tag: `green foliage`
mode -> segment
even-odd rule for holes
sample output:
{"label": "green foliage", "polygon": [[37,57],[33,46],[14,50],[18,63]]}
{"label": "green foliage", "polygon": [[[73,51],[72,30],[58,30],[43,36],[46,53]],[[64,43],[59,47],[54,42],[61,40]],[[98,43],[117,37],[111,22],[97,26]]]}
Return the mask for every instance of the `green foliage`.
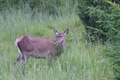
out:
{"label": "green foliage", "polygon": [[1,0],[0,3],[0,10],[4,10],[4,8],[6,8],[10,9],[12,7],[17,8],[15,9],[22,8],[26,8],[27,5],[33,12],[34,10],[33,16],[35,12],[38,11],[43,13],[52,14],[53,15],[54,14],[59,15],[59,13],[66,14],[73,12],[73,8],[76,12],[76,10],[75,10],[77,6],[76,7],[77,3],[77,0],[73,1],[74,0]]}
{"label": "green foliage", "polygon": [[[65,7],[59,8],[62,10],[57,9],[58,15],[51,15],[47,13],[40,11],[35,11],[25,4],[23,8],[17,8],[19,9],[13,8],[5,9],[2,11],[0,11],[0,62],[0,79],[3,80],[49,80],[90,80],[111,80],[115,77],[114,76],[112,69],[108,60],[106,59],[101,55],[104,50],[105,46],[98,43],[98,45],[91,45],[93,44],[87,42],[84,38],[83,32],[85,32],[85,30],[81,20],[80,20],[78,15],[76,15],[76,9],[74,8],[69,8],[70,5],[66,4],[69,2],[65,2],[67,3],[64,3]],[[14,41],[19,37],[24,35],[37,36],[45,38],[55,38],[55,35],[53,31],[53,27],[54,28],[63,33],[65,29],[69,28],[70,30],[69,34],[65,36],[66,44],[66,48],[67,46],[66,52],[63,53],[58,60],[58,64],[54,64],[54,60],[49,67],[46,63],[48,61],[45,59],[38,59],[30,58],[24,70],[21,64],[17,66],[14,66],[14,62],[17,58],[18,57],[18,53],[17,49],[14,45]],[[34,14],[34,15],[31,14],[35,13]],[[70,11],[71,13],[68,12]]]}
{"label": "green foliage", "polygon": [[[82,19],[86,26],[86,28],[89,33],[90,30],[91,34],[89,35],[94,36],[94,41],[96,40],[96,36],[104,42],[107,41],[106,43],[109,42],[112,44],[112,47],[106,51],[106,56],[108,56],[113,66],[116,77],[116,79],[120,80],[120,62],[119,64],[120,60],[120,31],[120,6],[119,8],[120,1],[116,0],[114,0],[115,2],[111,2],[112,0],[111,1],[105,0],[95,0],[91,1],[89,0],[85,0],[85,3],[84,0],[81,4],[83,3],[84,4],[79,6],[80,12],[80,18]],[[115,1],[116,2],[118,3],[116,5]]]}
{"label": "green foliage", "polygon": [[110,61],[112,65],[116,79],[119,80],[120,78],[120,41],[118,41],[113,43],[115,44],[110,46],[109,44],[110,47],[107,48],[105,52],[107,54],[103,54],[106,56],[107,56],[107,57]]}
{"label": "green foliage", "polygon": [[[103,41],[109,40],[117,37],[118,40],[120,38],[116,36],[116,33],[118,33],[119,29],[114,27],[114,25],[118,26],[119,24],[119,22],[115,22],[120,20],[116,20],[114,15],[114,17],[111,16],[115,14],[116,14],[116,17],[120,15],[117,15],[120,13],[114,10],[115,8],[113,7],[104,0],[95,0],[91,1],[87,0],[82,2],[81,0],[81,4],[79,6],[80,14],[79,12],[80,17],[84,22],[86,26],[90,26],[88,27],[86,27],[88,31],[90,30],[91,34],[91,35],[95,36],[96,35]],[[97,31],[93,29],[89,29],[91,27],[97,29],[99,30]]]}
{"label": "green foliage", "polygon": [[111,40],[111,42],[114,46],[109,49],[113,50],[108,52],[110,53],[106,53],[108,54],[109,57],[110,55],[110,59],[113,65],[114,70],[116,77],[117,80],[119,80],[120,78],[120,26],[119,28],[120,24],[120,8],[118,4],[110,2],[111,1],[106,1],[113,6],[112,13],[110,14],[108,14],[108,18],[109,16],[112,20],[111,23],[109,23],[111,26],[110,25],[111,29],[109,32],[111,35],[111,36],[115,36],[114,37],[113,43]]}
{"label": "green foliage", "polygon": [[[18,79],[27,80],[25,79],[32,80],[36,80],[40,79],[45,80],[74,80],[110,80],[114,79],[114,75],[118,76],[118,80],[119,78],[119,60],[120,62],[119,55],[119,44],[119,35],[120,31],[119,26],[119,6],[116,4],[108,1],[102,0],[0,0],[0,35],[1,33],[0,42],[0,79],[5,80],[11,79],[12,80],[20,80]],[[58,64],[54,64],[54,60],[49,67],[46,64],[46,60],[30,58],[26,66],[26,69],[24,70],[21,65],[15,66],[13,65],[14,61],[18,56],[18,52],[14,45],[14,43],[15,39],[19,37],[24,35],[37,36],[45,38],[55,38],[55,36],[53,32],[52,28],[56,28],[58,31],[62,32],[66,29],[69,28],[70,30],[69,34],[65,37],[67,49],[60,57],[58,61]],[[103,42],[104,41],[109,40],[112,44],[111,44],[106,47],[106,45],[100,45],[102,44],[98,43],[95,45],[92,44],[87,42],[88,41],[84,39],[84,37],[83,33],[86,33],[84,27],[87,28],[87,31],[91,31],[92,35],[96,35],[92,39],[101,38]],[[113,66],[111,67],[110,63],[106,58],[102,56],[102,54],[106,54],[106,56],[109,56]],[[80,17],[83,21],[84,23],[87,27],[84,26],[79,18]],[[116,0],[114,0],[115,2],[120,3],[120,1]],[[113,69],[111,68],[114,68],[115,75],[113,72]],[[79,16],[77,15],[79,10]],[[113,44],[112,41],[116,42]],[[87,38],[91,38],[91,35],[90,37]],[[96,36],[97,33],[97,38]]]}

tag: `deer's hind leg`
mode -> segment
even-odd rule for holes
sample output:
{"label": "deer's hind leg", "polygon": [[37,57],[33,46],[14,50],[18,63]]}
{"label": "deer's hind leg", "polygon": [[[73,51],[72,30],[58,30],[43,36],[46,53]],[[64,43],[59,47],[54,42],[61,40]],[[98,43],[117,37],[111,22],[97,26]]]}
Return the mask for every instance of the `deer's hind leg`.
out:
{"label": "deer's hind leg", "polygon": [[22,61],[25,63],[27,63],[29,58],[31,55],[32,54],[28,52],[24,52],[22,57]]}
{"label": "deer's hind leg", "polygon": [[19,55],[15,62],[14,61],[14,65],[19,64],[22,59],[23,55],[19,48],[18,49]]}

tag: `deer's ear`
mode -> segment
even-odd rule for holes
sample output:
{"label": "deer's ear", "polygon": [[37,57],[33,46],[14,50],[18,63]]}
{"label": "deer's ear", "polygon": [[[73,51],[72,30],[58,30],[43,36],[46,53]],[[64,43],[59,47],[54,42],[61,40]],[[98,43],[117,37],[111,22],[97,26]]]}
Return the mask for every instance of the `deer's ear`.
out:
{"label": "deer's ear", "polygon": [[57,35],[59,32],[57,30],[53,29],[54,33]]}
{"label": "deer's ear", "polygon": [[69,33],[69,29],[65,30],[64,34],[68,34]]}

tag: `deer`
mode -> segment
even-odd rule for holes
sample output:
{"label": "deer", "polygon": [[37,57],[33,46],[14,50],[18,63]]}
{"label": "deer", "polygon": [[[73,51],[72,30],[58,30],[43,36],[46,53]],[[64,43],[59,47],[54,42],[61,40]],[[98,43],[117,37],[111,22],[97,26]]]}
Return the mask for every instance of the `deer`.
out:
{"label": "deer", "polygon": [[66,29],[64,33],[61,33],[54,29],[53,30],[56,35],[56,38],[54,39],[50,39],[38,37],[28,36],[24,36],[17,38],[15,42],[15,46],[17,47],[19,54],[19,55],[15,62],[14,63],[15,65],[20,63],[21,61],[26,62],[28,62],[28,60],[30,56],[36,58],[43,58],[43,59],[47,58],[47,64],[49,65],[53,58],[54,59],[56,63],[59,56],[60,58],[61,53],[65,51],[66,50],[65,39],[64,40],[65,35],[69,33],[69,29]]}

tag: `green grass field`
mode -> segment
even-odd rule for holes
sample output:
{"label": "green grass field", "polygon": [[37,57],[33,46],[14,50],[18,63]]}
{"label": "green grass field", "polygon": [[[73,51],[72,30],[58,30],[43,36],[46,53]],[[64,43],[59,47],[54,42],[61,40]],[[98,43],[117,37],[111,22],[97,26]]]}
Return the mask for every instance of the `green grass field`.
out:
{"label": "green grass field", "polygon": [[[21,10],[19,10],[11,9],[10,11],[6,10],[0,13],[0,80],[111,80],[115,77],[114,76],[112,69],[109,62],[101,55],[104,54],[104,48],[106,48],[106,46],[99,43],[95,44],[97,45],[91,45],[93,44],[86,42],[88,41],[84,39],[84,32],[85,34],[84,26],[78,16],[74,13],[70,13],[66,15],[55,16],[46,14],[41,13],[43,12],[38,13],[38,11],[33,17],[31,12],[25,12]],[[55,38],[55,35],[53,31],[53,27],[54,28],[61,32],[65,32],[63,31],[68,28],[70,29],[69,34],[65,36],[66,43],[66,47],[67,47],[66,51],[62,54],[58,60],[58,65],[57,63],[56,65],[54,61],[52,61],[49,67],[47,64],[47,59],[37,59],[30,57],[25,69],[23,69],[21,64],[17,66],[14,66],[14,62],[17,58],[18,57],[18,53],[17,49],[14,45],[15,39],[24,35],[35,36],[46,38]]]}

